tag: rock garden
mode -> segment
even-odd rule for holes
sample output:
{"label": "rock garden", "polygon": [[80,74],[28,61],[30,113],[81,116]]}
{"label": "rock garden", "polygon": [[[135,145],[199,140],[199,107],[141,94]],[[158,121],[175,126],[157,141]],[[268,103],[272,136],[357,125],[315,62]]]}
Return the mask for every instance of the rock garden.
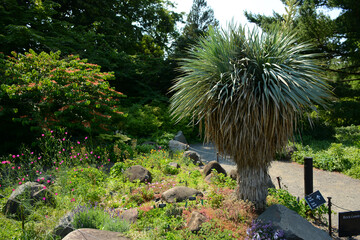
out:
{"label": "rock garden", "polygon": [[[87,139],[73,141],[68,133],[49,131],[39,137],[40,144],[44,144],[43,152],[32,152],[29,148],[17,155],[11,155],[1,165],[1,176],[0,223],[4,229],[0,232],[0,239],[84,239],[83,236],[96,239],[249,239],[265,232],[272,239],[307,239],[307,235],[318,237],[313,239],[327,239],[327,234],[313,226],[297,213],[277,203],[283,203],[284,197],[274,189],[268,200],[269,208],[262,214],[256,212],[252,203],[238,200],[233,196],[237,185],[236,174],[227,173],[216,161],[204,165],[198,153],[191,151],[179,151],[171,146],[165,151],[162,146],[152,145],[134,146],[134,154],[124,159],[120,156],[125,153],[120,151],[111,156],[104,148],[93,148]],[[186,144],[175,140],[171,141],[177,145]],[[307,231],[299,230],[298,226]],[[47,149],[45,145],[53,147]]]}

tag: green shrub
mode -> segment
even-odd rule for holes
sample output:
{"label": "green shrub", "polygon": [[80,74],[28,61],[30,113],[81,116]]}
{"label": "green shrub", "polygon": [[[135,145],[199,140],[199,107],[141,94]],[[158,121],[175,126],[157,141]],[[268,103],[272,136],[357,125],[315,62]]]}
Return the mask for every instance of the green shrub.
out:
{"label": "green shrub", "polygon": [[328,208],[324,205],[321,206],[313,210],[311,210],[309,206],[306,203],[304,199],[299,199],[299,202],[298,200],[295,196],[291,195],[287,190],[283,189],[279,189],[269,188],[268,191],[269,193],[268,198],[268,202],[274,202],[283,205],[288,208],[296,212],[301,216],[305,218],[307,218],[311,217],[311,212],[315,215],[316,215],[320,218],[322,218],[322,214],[324,214],[328,212]]}
{"label": "green shrub", "polygon": [[70,55],[63,59],[60,59],[60,52],[43,53],[38,54],[31,50],[28,53],[22,54],[13,53],[13,57],[9,57],[6,62],[6,71],[2,82],[0,94],[0,105],[8,111],[15,113],[14,121],[18,121],[25,125],[36,125],[39,129],[44,128],[66,127],[75,134],[79,131],[96,134],[100,132],[104,132],[114,128],[114,124],[121,116],[118,104],[118,100],[125,96],[111,88],[108,81],[114,79],[113,73],[104,72],[100,72],[100,66],[95,64],[87,63],[86,59],[81,60],[78,56]]}
{"label": "green shrub", "polygon": [[212,173],[213,173],[212,182],[215,186],[223,188],[226,188],[235,189],[235,188],[237,185],[237,181],[232,179],[231,177],[227,176],[226,176],[222,173],[218,173],[215,168],[214,170],[213,168]]}
{"label": "green shrub", "polygon": [[130,224],[126,221],[122,220],[115,214],[111,214],[111,212],[106,211],[96,206],[87,205],[83,205],[85,206],[80,206],[76,208],[73,212],[73,225],[75,229],[84,228],[89,228],[98,229],[117,232],[126,232],[130,229]]}

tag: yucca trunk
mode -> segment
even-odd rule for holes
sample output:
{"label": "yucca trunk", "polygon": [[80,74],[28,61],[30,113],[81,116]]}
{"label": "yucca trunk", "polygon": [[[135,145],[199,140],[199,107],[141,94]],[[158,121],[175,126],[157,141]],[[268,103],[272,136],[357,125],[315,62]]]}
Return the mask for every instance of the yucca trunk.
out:
{"label": "yucca trunk", "polygon": [[244,167],[237,168],[238,176],[237,180],[238,182],[238,186],[236,190],[236,195],[238,199],[248,200],[252,202],[255,206],[258,211],[264,210],[266,206],[266,199],[268,192],[269,181],[271,181],[270,177],[268,173],[268,166],[260,166],[256,167],[252,166]]}

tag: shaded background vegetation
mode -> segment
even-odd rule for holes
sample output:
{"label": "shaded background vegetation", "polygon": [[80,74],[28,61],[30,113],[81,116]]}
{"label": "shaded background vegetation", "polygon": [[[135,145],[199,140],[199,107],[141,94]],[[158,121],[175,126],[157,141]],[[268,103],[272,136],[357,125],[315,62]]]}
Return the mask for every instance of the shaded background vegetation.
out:
{"label": "shaded background vegetation", "polygon": [[[208,7],[205,0],[194,0],[192,9],[187,15],[175,12],[172,1],[154,0],[140,0],[136,1],[110,0],[103,2],[86,0],[82,1],[66,0],[28,0],[24,1],[2,0],[0,6],[0,78],[1,86],[9,86],[6,62],[12,51],[23,55],[31,49],[37,53],[61,51],[61,59],[72,54],[91,63],[101,66],[101,72],[113,72],[115,79],[109,82],[111,87],[127,96],[118,102],[124,117],[116,125],[118,131],[133,138],[145,140],[162,141],[169,138],[181,128],[192,139],[196,139],[198,135],[197,129],[187,125],[190,120],[177,125],[170,119],[167,111],[169,94],[168,90],[173,80],[180,74],[176,71],[178,58],[188,56],[186,51],[199,37],[207,34],[209,26],[220,27],[214,16],[214,10]],[[308,116],[314,119],[315,128],[313,130],[305,117],[300,129],[300,133],[319,139],[335,137],[334,127],[360,125],[360,76],[359,37],[360,33],[359,22],[360,3],[355,0],[282,0],[287,8],[287,14],[282,15],[275,13],[271,17],[244,12],[250,22],[254,22],[265,31],[272,25],[287,22],[297,33],[301,39],[314,43],[322,55],[319,59],[326,70],[328,79],[337,97],[329,109],[319,109],[318,113],[309,112]],[[19,141],[30,144],[34,138],[37,122],[12,121],[19,118],[19,113],[13,110],[6,99],[8,96],[2,87],[0,91],[0,134],[4,137],[0,149],[1,154],[14,152],[19,145]],[[339,16],[332,19],[318,10],[338,8],[342,11]],[[181,22],[185,24],[180,31],[176,25]],[[17,105],[29,104],[21,101]],[[107,134],[115,133],[112,128]]]}

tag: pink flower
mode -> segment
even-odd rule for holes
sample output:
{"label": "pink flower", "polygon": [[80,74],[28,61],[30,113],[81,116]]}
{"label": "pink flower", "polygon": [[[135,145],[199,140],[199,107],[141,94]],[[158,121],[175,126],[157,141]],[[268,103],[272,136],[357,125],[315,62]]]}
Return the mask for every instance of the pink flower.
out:
{"label": "pink flower", "polygon": [[15,158],[17,156],[13,155],[12,154],[12,158]]}
{"label": "pink flower", "polygon": [[46,189],[48,187],[44,186],[43,189]]}
{"label": "pink flower", "polygon": [[43,137],[46,135],[44,134],[40,135]]}
{"label": "pink flower", "polygon": [[30,163],[33,164],[33,162]]}
{"label": "pink flower", "polygon": [[74,189],[70,190],[73,191],[74,191]]}
{"label": "pink flower", "polygon": [[50,133],[53,133],[53,130],[51,130]]}
{"label": "pink flower", "polygon": [[22,181],[26,180],[24,179],[26,178],[22,178]]}
{"label": "pink flower", "polygon": [[72,197],[71,202],[75,202],[75,198],[73,198]]}
{"label": "pink flower", "polygon": [[58,167],[56,167],[56,170],[58,170]]}
{"label": "pink flower", "polygon": [[19,169],[21,169],[20,165],[18,168]]}
{"label": "pink flower", "polygon": [[23,184],[21,183],[23,182],[19,182],[19,185]]}
{"label": "pink flower", "polygon": [[15,189],[12,189],[12,191],[15,191]]}
{"label": "pink flower", "polygon": [[34,152],[29,153],[32,155]]}
{"label": "pink flower", "polygon": [[87,138],[89,137],[85,137],[85,141]]}
{"label": "pink flower", "polygon": [[68,134],[66,131],[65,134]]}
{"label": "pink flower", "polygon": [[70,180],[69,183],[72,183]]}
{"label": "pink flower", "polygon": [[44,196],[43,198],[44,202],[46,199]]}
{"label": "pink flower", "polygon": [[47,179],[47,183],[50,183],[52,181],[48,180]]}
{"label": "pink flower", "polygon": [[56,197],[58,194],[59,193],[55,193]]}
{"label": "pink flower", "polygon": [[41,180],[39,179],[35,180],[39,182]]}
{"label": "pink flower", "polygon": [[110,161],[110,159],[107,160]]}
{"label": "pink flower", "polygon": [[15,169],[14,165],[12,168],[13,169]]}

